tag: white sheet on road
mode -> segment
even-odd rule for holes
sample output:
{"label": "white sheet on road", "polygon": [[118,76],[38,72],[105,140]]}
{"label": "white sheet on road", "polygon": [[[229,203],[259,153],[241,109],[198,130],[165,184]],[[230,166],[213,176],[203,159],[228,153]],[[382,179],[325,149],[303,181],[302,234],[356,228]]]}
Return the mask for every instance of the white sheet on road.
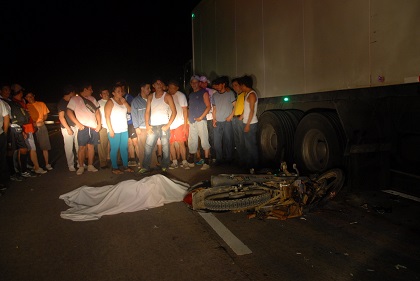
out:
{"label": "white sheet on road", "polygon": [[187,192],[187,184],[171,180],[162,175],[154,175],[138,181],[134,180],[129,180],[121,182],[115,185],[108,185],[100,187],[83,186],[60,196],[70,208],[68,210],[61,212],[61,217],[75,221],[81,221],[96,220],[105,215],[109,215],[127,212],[131,212],[148,209],[161,206],[167,203],[182,201]]}

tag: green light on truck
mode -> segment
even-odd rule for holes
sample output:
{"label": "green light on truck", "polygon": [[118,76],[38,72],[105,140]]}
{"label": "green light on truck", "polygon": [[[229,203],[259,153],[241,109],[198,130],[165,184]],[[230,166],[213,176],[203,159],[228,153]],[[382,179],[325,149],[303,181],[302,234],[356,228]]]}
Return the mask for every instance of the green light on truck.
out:
{"label": "green light on truck", "polygon": [[196,17],[194,13],[192,13],[191,16],[193,18],[195,18]]}
{"label": "green light on truck", "polygon": [[289,97],[283,97],[283,101],[285,102],[289,102]]}

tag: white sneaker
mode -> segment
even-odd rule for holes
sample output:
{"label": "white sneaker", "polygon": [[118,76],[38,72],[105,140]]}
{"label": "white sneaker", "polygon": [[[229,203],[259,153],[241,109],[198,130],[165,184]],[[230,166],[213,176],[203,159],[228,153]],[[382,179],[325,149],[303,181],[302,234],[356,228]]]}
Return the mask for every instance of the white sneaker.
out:
{"label": "white sneaker", "polygon": [[49,164],[47,166],[46,164],[46,169],[49,171],[53,170],[52,166]]}
{"label": "white sneaker", "polygon": [[44,170],[40,167],[41,168],[39,168],[36,170],[33,171],[37,174],[44,174],[48,172]]}
{"label": "white sneaker", "polygon": [[204,163],[201,168],[200,170],[206,170],[210,168],[210,166],[208,164]]}
{"label": "white sneaker", "polygon": [[84,167],[79,167],[76,173],[78,175],[82,175],[84,172]]}
{"label": "white sneaker", "polygon": [[175,169],[179,167],[178,164],[173,162],[173,164],[172,162],[169,166],[169,169]]}
{"label": "white sneaker", "polygon": [[69,167],[69,171],[71,172],[75,172],[77,170],[73,167]]}
{"label": "white sneaker", "polygon": [[185,169],[190,169],[188,162],[185,160],[183,160],[182,163],[182,167]]}
{"label": "white sneaker", "polygon": [[88,165],[87,171],[88,170],[90,172],[96,172],[99,170],[97,169],[92,165]]}
{"label": "white sneaker", "polygon": [[195,165],[196,164],[187,162],[188,167],[192,167],[191,168],[195,166]]}

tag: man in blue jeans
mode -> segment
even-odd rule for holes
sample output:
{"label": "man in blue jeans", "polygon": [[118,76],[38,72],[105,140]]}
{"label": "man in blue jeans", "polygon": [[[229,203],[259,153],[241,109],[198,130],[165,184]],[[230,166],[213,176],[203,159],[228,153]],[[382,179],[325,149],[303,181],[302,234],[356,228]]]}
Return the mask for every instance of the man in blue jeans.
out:
{"label": "man in blue jeans", "polygon": [[147,173],[150,169],[151,159],[152,153],[158,139],[159,138],[161,139],[162,149],[162,164],[161,162],[162,171],[166,171],[170,163],[170,147],[169,143],[170,133],[169,129],[177,114],[176,108],[172,96],[163,91],[164,83],[159,79],[155,79],[152,85],[156,91],[148,96],[145,115],[145,120],[147,135],[145,149],[145,154],[143,162],[143,166],[139,171],[139,173]]}
{"label": "man in blue jeans", "polygon": [[234,108],[236,100],[235,94],[233,92],[229,87],[229,80],[227,76],[222,76],[213,80],[213,86],[217,91],[212,95],[213,113],[214,141],[216,156],[216,164],[228,163],[232,163],[234,142],[233,135],[232,120],[234,113]]}

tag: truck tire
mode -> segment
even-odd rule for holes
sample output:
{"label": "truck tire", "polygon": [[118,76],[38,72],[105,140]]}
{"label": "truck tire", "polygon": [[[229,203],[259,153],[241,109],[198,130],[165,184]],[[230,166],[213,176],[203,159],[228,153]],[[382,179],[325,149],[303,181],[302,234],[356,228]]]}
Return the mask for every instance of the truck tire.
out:
{"label": "truck tire", "polygon": [[258,189],[254,189],[251,193],[246,195],[245,197],[239,198],[234,197],[230,199],[229,193],[217,194],[213,194],[204,199],[204,204],[205,208],[212,211],[238,211],[250,209],[265,203],[271,199],[271,195],[268,190]]}
{"label": "truck tire", "polygon": [[335,167],[341,167],[343,163],[343,157],[345,141],[345,136],[337,114],[334,112],[316,112],[310,113],[303,117],[298,126],[294,138],[294,152],[295,160],[299,168],[306,172],[311,172],[320,173]]}
{"label": "truck tire", "polygon": [[260,156],[260,161],[263,167],[271,167],[276,168],[280,167],[280,163],[283,161],[290,163],[293,161],[293,141],[296,125],[297,115],[280,110],[274,111],[266,111],[260,116],[258,124],[258,133],[257,137],[258,141]]}

